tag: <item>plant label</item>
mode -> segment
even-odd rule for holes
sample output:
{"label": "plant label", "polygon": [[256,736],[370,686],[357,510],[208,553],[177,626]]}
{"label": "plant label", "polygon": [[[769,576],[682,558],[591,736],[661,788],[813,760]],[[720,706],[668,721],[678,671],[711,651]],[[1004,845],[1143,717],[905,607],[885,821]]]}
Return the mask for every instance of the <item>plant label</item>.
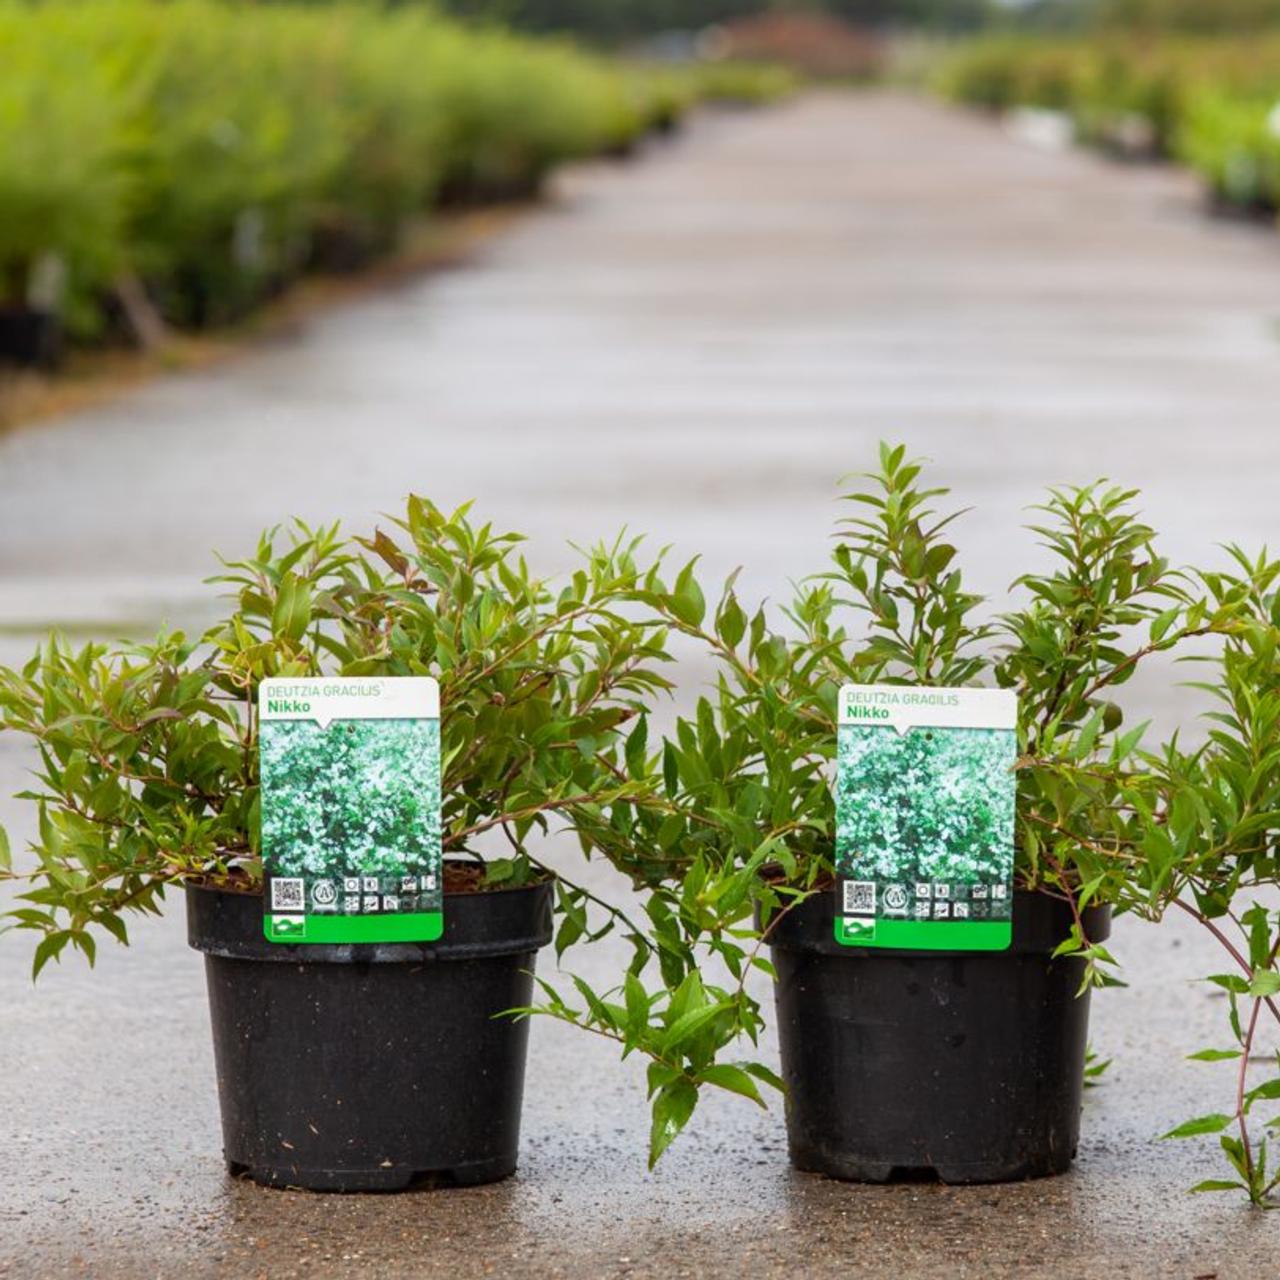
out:
{"label": "plant label", "polygon": [[263,680],[258,697],[261,797],[261,848],[265,875],[264,932],[270,941],[293,943],[428,942],[443,935],[439,690],[435,679],[415,677],[319,678]]}
{"label": "plant label", "polygon": [[1010,690],[849,685],[841,689],[839,703],[836,856],[838,903],[835,940],[847,946],[929,950],[1005,950],[1012,936],[1017,700]]}

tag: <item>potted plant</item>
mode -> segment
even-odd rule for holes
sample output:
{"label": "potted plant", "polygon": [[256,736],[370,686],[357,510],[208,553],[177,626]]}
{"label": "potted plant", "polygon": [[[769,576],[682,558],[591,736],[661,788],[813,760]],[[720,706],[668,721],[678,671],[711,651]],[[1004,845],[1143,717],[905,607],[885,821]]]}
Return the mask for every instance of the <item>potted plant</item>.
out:
{"label": "potted plant", "polygon": [[[981,599],[966,589],[946,534],[956,516],[931,510],[946,491],[926,488],[902,448],[882,448],[880,472],[849,498],[858,514],[840,526],[831,570],[803,583],[787,613],[788,634],[774,631],[764,610],[744,611],[731,578],[711,612],[689,565],[670,589],[652,572],[640,594],[659,615],[715,652],[721,669],[716,695],[680,721],[662,750],[667,813],[652,804],[632,807],[633,827],[616,838],[610,855],[647,891],[650,951],[639,950],[619,994],[584,992],[585,1006],[550,991],[537,1010],[602,1032],[650,1058],[654,1160],[689,1120],[705,1084],[723,1085],[762,1104],[761,1083],[784,1087],[793,1163],[839,1178],[877,1180],[926,1173],[957,1183],[1031,1177],[1065,1170],[1076,1151],[1090,988],[1114,980],[1106,940],[1115,910],[1158,920],[1170,908],[1194,913],[1221,936],[1238,971],[1215,979],[1252,1014],[1232,1014],[1240,1045],[1207,1051],[1239,1065],[1239,1114],[1203,1116],[1174,1132],[1188,1136],[1243,1124],[1252,1105],[1280,1094],[1280,1083],[1243,1086],[1259,1008],[1278,990],[1276,913],[1237,905],[1244,889],[1276,882],[1274,836],[1280,792],[1274,564],[1237,553],[1230,572],[1175,571],[1157,552],[1153,531],[1136,516],[1133,492],[1102,484],[1050,492],[1035,530],[1050,556],[1045,568],[1019,577],[1007,613],[981,618]],[[920,686],[987,686],[1017,691],[1016,898],[1008,950],[970,952],[869,950],[835,942],[837,698],[842,685],[878,682]],[[1141,726],[1127,725],[1116,693],[1151,656],[1187,648],[1210,643],[1219,702],[1207,741],[1186,748],[1180,733],[1153,747]],[[747,980],[753,967],[774,978],[783,1078],[756,1061],[731,1061],[743,1038],[756,1042],[766,1017]],[[1227,1150],[1242,1183],[1264,1195],[1266,1155],[1234,1135]],[[662,981],[646,983],[647,957],[656,957]]]}
{"label": "potted plant", "polygon": [[[616,608],[637,577],[629,545],[598,549],[558,592],[529,573],[514,536],[412,497],[392,530],[349,541],[332,528],[295,527],[286,539],[266,534],[252,558],[227,565],[219,580],[235,589],[233,610],[197,642],[171,632],[142,647],[72,649],[54,637],[21,671],[0,670],[0,728],[30,737],[41,762],[29,797],[39,808],[33,867],[19,868],[0,834],[0,876],[23,884],[7,924],[36,934],[34,973],[72,947],[92,961],[102,934],[127,943],[127,916],[161,912],[169,889],[185,889],[189,940],[206,958],[226,1157],[230,1169],[265,1184],[347,1190],[493,1181],[515,1168],[527,1031],[525,1022],[496,1016],[529,1000],[536,951],[551,939],[558,898],[561,948],[577,937],[587,893],[555,875],[529,844],[555,818],[606,820],[612,806],[639,789],[623,766],[623,730],[664,682],[650,668],[661,653],[660,634]],[[318,676],[438,676],[445,932],[439,942],[341,945],[271,943],[263,935],[257,688],[265,678]]]}

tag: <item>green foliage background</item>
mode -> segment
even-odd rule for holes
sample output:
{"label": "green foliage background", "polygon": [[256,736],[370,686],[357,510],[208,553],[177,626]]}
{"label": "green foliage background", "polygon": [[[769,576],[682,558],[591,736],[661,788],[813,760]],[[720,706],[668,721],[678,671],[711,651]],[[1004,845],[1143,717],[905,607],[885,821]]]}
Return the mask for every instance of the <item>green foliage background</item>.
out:
{"label": "green foliage background", "polygon": [[972,729],[914,730],[902,735],[893,728],[845,725],[839,728],[837,802],[837,865],[845,874],[891,882],[926,880],[968,884],[1007,881],[1013,863],[1015,794],[1009,775],[1017,753],[1013,730]]}
{"label": "green foliage background", "polygon": [[408,223],[438,205],[529,197],[551,169],[565,160],[626,147],[654,125],[672,123],[701,91],[700,84],[673,71],[623,64],[558,41],[467,25],[421,5],[390,9],[361,3],[240,5],[227,0],[0,0],[0,304],[20,304],[42,259],[57,258],[67,274],[63,317],[86,334],[111,324],[110,292],[131,278],[171,326],[197,326],[234,320],[305,270],[325,263],[326,245],[368,256],[394,247]]}
{"label": "green foliage background", "polygon": [[1280,96],[1280,37],[1274,29],[1250,35],[1194,36],[1110,30],[1087,37],[1034,37],[1004,34],[964,43],[943,62],[936,82],[943,93],[955,100],[995,111],[1030,106],[1069,114],[1078,141],[1112,151],[1173,159],[1195,171],[1218,201],[1251,212],[1271,214],[1280,209],[1280,119],[1274,112]]}
{"label": "green foliage background", "polygon": [[446,0],[448,9],[467,16],[504,21],[518,27],[541,31],[569,31],[594,41],[612,42],[668,30],[693,30],[762,12],[810,9],[831,14],[861,26],[879,30],[922,27],[952,31],[972,29],[996,12],[1003,12],[990,0],[814,0],[798,5],[795,0]]}
{"label": "green foliage background", "polygon": [[437,868],[441,849],[439,722],[424,720],[354,720],[334,722],[325,729],[311,722],[267,721],[261,726],[262,846],[266,869],[274,874],[295,875],[396,874]]}

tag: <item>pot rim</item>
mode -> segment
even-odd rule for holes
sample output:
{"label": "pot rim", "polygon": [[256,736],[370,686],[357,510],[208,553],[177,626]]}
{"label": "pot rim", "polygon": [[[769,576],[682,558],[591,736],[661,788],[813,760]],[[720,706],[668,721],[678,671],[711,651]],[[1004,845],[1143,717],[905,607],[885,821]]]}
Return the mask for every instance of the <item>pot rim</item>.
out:
{"label": "pot rim", "polygon": [[[772,921],[766,943],[770,948],[815,953],[834,958],[916,960],[952,960],[959,958],[1005,957],[1031,954],[1050,955],[1068,934],[1073,917],[1066,901],[1037,890],[1015,889],[1014,902],[1025,904],[1021,916],[1014,910],[1011,946],[1002,950],[972,950],[865,947],[850,946],[837,942],[834,935],[836,892],[833,885],[823,890],[816,890],[791,910]],[[1091,942],[1103,942],[1110,936],[1112,915],[1111,903],[1094,903],[1085,908],[1084,914]],[[758,904],[754,917],[756,929],[762,928]]]}
{"label": "pot rim", "polygon": [[554,931],[554,876],[510,889],[448,895],[452,909],[444,910],[444,936],[435,942],[357,943],[280,943],[266,940],[263,929],[262,895],[188,884],[186,888],[188,945],[207,956],[264,963],[281,962],[309,965],[365,963],[420,964],[531,954],[551,942]]}

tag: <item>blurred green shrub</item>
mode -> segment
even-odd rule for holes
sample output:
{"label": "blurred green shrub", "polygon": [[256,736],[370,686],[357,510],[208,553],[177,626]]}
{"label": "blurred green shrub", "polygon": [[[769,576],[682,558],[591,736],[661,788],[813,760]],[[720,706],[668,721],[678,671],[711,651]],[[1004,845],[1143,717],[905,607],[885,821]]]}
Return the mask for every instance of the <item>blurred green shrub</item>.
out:
{"label": "blurred green shrub", "polygon": [[[338,60],[329,26],[297,10],[266,8],[235,13],[217,4],[182,0],[161,9],[149,4],[121,3],[98,39],[129,50],[133,84],[143,87],[129,119],[125,163],[130,192],[129,244],[134,265],[151,286],[167,317],[178,324],[201,324],[235,317],[300,268],[324,193],[331,190],[358,139],[362,104],[336,73],[347,70],[348,59]],[[366,196],[364,188],[351,187],[353,206]]]}
{"label": "blurred green shrub", "polygon": [[1026,105],[1050,108],[1069,113],[1081,140],[1122,153],[1180,159],[1199,173],[1219,200],[1242,208],[1272,212],[1280,207],[1280,38],[1269,36],[1222,38],[1148,37],[1121,34],[1082,39],[995,36],[961,45],[940,67],[937,83],[942,93],[954,100],[998,111]]}
{"label": "blurred green shrub", "polygon": [[944,96],[967,105],[1002,112],[1027,100],[1023,77],[1023,52],[1028,44],[1027,40],[1011,37],[990,37],[967,42],[941,62],[936,78],[936,87]]}
{"label": "blurred green shrub", "polygon": [[799,81],[795,72],[776,64],[727,60],[701,63],[691,70],[697,95],[700,99],[747,105],[762,105],[779,99],[794,91]]}
{"label": "blurred green shrub", "polygon": [[111,60],[99,57],[77,41],[78,25],[66,11],[49,10],[36,21],[27,9],[8,4],[0,9],[0,306],[23,306],[40,287],[40,276],[61,277],[45,287],[60,295],[60,305],[80,327],[92,327],[94,317],[89,301],[96,287],[116,269],[123,255],[124,183],[120,163],[123,99]]}
{"label": "blurred green shrub", "polygon": [[1275,212],[1280,206],[1280,81],[1275,96],[1263,96],[1220,89],[1204,89],[1192,99],[1178,139],[1178,155],[1205,179],[1217,200],[1244,210]]}
{"label": "blurred green shrub", "polygon": [[[60,280],[61,310],[83,332],[102,326],[110,284],[128,272],[172,324],[195,326],[235,318],[310,264],[351,264],[393,246],[406,220],[435,201],[484,201],[531,194],[554,165],[574,157],[626,150],[646,129],[671,126],[699,95],[721,96],[724,84],[703,84],[701,71],[678,72],[621,64],[562,43],[464,25],[422,7],[386,10],[361,4],[240,6],[224,0],[0,0],[0,305],[25,305],[36,281]],[[778,86],[754,69],[731,96],[769,97]]]}

